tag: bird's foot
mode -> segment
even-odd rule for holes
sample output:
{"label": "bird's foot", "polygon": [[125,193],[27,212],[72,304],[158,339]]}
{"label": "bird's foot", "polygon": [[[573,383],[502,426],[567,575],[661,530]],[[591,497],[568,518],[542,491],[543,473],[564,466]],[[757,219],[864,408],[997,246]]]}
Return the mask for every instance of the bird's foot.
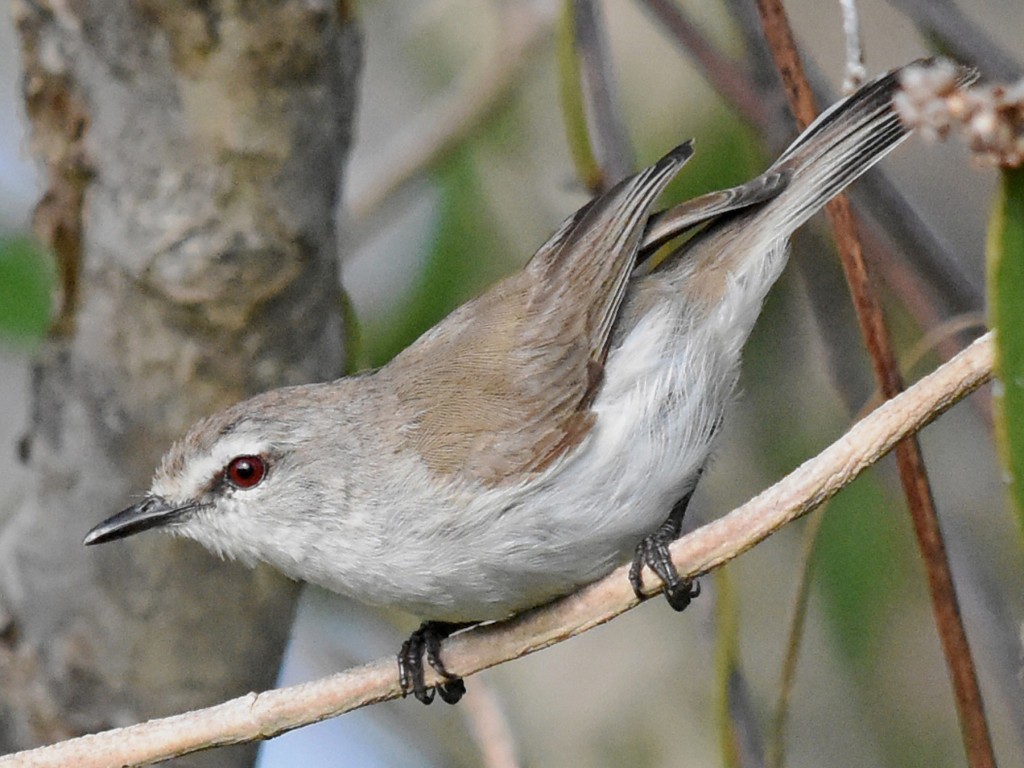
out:
{"label": "bird's foot", "polygon": [[649,567],[663,582],[663,592],[670,606],[677,611],[683,611],[700,593],[700,584],[690,579],[681,578],[671,558],[668,547],[680,534],[681,516],[678,522],[670,518],[654,533],[647,536],[637,545],[629,572],[629,579],[637,598],[644,599],[642,573],[644,566]]}
{"label": "bird's foot", "polygon": [[[445,638],[465,625],[429,621],[423,623],[402,646],[397,658],[403,695],[413,694],[418,701],[429,705],[434,699],[435,693],[448,704],[456,704],[465,692],[465,685],[462,679],[448,672],[440,657],[440,645]],[[445,680],[435,686],[427,686],[425,682],[424,660]]]}

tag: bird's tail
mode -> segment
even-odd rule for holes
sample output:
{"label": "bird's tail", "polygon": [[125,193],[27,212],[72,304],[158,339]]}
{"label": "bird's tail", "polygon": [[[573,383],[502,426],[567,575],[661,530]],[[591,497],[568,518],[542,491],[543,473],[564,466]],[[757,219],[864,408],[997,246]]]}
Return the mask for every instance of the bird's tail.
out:
{"label": "bird's tail", "polygon": [[[891,71],[866,84],[822,113],[785,151],[767,172],[788,172],[790,179],[787,188],[765,207],[764,215],[773,219],[784,232],[790,233],[907,138],[910,132],[897,115],[895,100],[900,90],[901,75],[908,68],[922,63],[914,63]],[[973,75],[964,68],[960,78],[967,82]]]}
{"label": "bird's tail", "polygon": [[[720,298],[730,274],[739,277],[750,268],[758,273],[749,275],[753,282],[774,282],[785,261],[785,244],[794,230],[908,137],[910,130],[901,121],[894,102],[900,90],[900,77],[906,66],[889,72],[866,84],[822,113],[762,176],[787,179],[784,188],[767,201],[721,216],[662,262],[658,269],[673,281],[703,293],[706,299]],[[965,83],[972,78],[972,72],[963,68],[959,78]]]}

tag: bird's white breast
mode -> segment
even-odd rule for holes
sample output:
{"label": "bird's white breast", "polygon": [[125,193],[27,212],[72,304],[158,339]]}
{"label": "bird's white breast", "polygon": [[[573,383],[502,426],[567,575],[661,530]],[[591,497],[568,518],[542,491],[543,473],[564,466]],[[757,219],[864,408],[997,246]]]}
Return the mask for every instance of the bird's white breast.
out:
{"label": "bird's white breast", "polygon": [[668,516],[674,503],[692,489],[711,449],[712,440],[737,382],[740,352],[772,279],[765,279],[765,269],[780,271],[785,251],[768,247],[768,256],[730,275],[720,301],[703,312],[670,279],[657,278],[630,292],[592,409],[596,422],[582,442],[540,474],[518,484],[494,487],[441,482],[412,454],[396,455],[385,437],[366,426],[371,420],[356,414],[338,436],[349,441],[347,450],[359,452],[358,472],[341,472],[319,452],[303,456],[305,474],[319,478],[316,486],[283,490],[284,498],[310,498],[301,512],[307,524],[301,526],[269,504],[260,519],[230,503],[177,530],[227,555],[246,560],[266,560],[289,575],[368,602],[395,606],[430,620],[467,621],[499,618],[545,601],[598,578],[628,559],[642,536],[653,533]]}
{"label": "bird's white breast", "polygon": [[[581,445],[532,481],[511,488],[473,489],[416,501],[419,509],[391,510],[390,517],[403,522],[388,534],[391,556],[374,578],[376,596],[371,601],[398,605],[418,615],[439,620],[495,619],[547,600],[600,577],[628,558],[640,539],[665,521],[674,502],[692,488],[709,452],[714,431],[734,384],[736,362],[707,354],[707,327],[687,327],[686,313],[671,302],[645,315],[609,355],[604,383],[594,403],[595,425]],[[340,591],[352,590],[347,579],[326,585]],[[366,601],[369,582],[357,594]]]}

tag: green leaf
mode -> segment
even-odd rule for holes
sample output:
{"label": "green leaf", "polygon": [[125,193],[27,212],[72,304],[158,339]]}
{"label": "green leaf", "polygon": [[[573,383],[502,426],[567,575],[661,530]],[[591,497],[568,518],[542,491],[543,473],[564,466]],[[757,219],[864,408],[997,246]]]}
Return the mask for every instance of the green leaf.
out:
{"label": "green leaf", "polygon": [[996,434],[1004,467],[1008,474],[1011,496],[1017,511],[1019,524],[1024,532],[1024,168],[1003,169],[995,202],[991,214],[987,247],[989,311],[989,323],[996,331],[996,353],[995,370],[1000,384],[994,390],[994,403],[996,410]]}
{"label": "green leaf", "polygon": [[53,278],[46,259],[40,249],[27,238],[20,237],[0,241],[0,334],[19,341],[36,341],[45,335],[50,319],[50,300]]}

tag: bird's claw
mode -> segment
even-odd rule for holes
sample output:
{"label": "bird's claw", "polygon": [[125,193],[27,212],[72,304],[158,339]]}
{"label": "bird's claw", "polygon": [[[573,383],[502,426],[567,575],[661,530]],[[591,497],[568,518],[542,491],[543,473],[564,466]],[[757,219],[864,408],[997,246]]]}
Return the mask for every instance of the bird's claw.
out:
{"label": "bird's claw", "polygon": [[[400,685],[404,696],[412,693],[418,701],[429,705],[434,699],[435,693],[448,704],[455,704],[461,699],[466,690],[463,680],[446,669],[440,657],[440,643],[460,626],[438,622],[424,622],[403,644],[397,658],[399,667]],[[445,680],[435,686],[426,686],[425,679],[424,660]]]}
{"label": "bird's claw", "polygon": [[668,530],[668,526],[663,526],[658,531],[646,537],[637,545],[629,572],[629,580],[637,598],[644,599],[642,571],[645,566],[649,567],[663,582],[663,592],[670,606],[677,611],[683,611],[700,593],[700,586],[697,581],[681,578],[669,554],[668,545],[679,535],[677,530]]}

